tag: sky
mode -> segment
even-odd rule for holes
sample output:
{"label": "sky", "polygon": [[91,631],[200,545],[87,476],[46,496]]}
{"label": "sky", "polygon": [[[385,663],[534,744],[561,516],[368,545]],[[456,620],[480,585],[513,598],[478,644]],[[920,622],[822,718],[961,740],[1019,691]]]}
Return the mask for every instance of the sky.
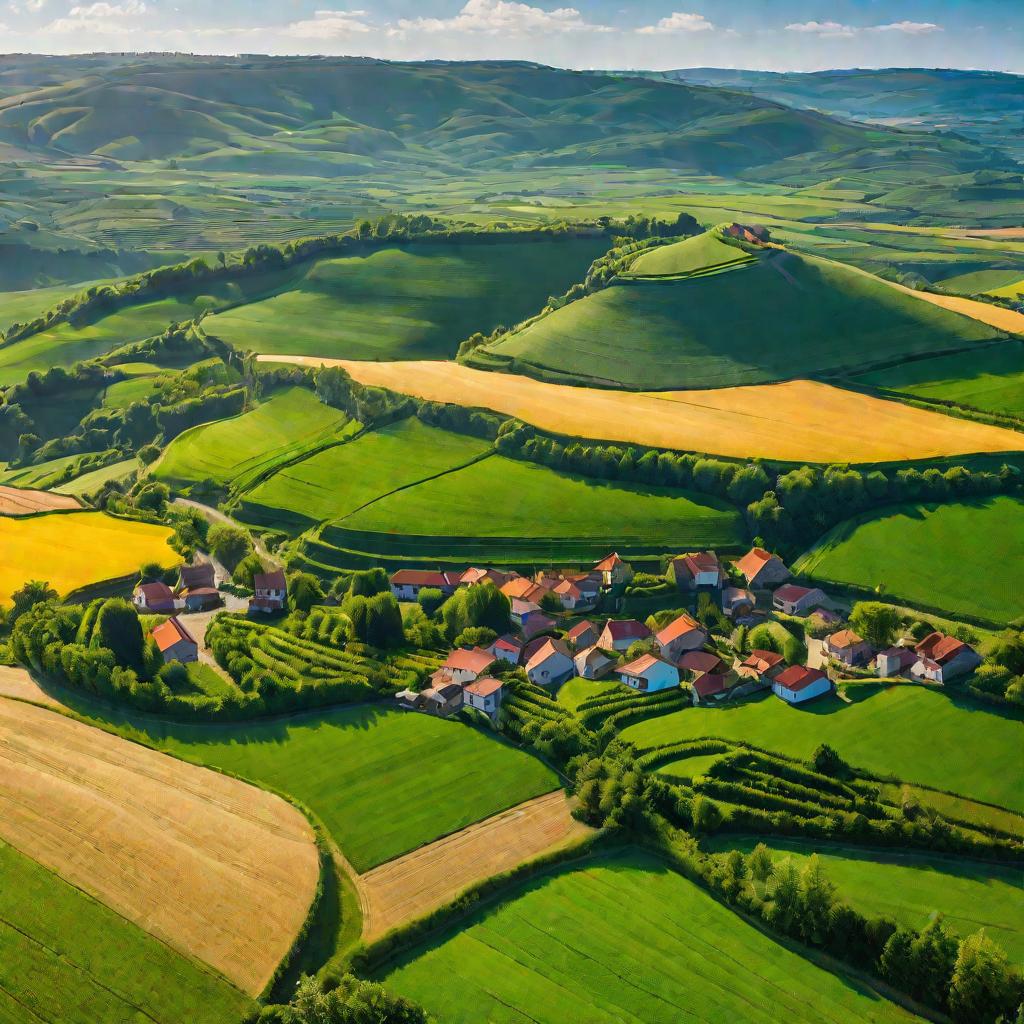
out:
{"label": "sky", "polygon": [[212,54],[247,53],[357,55],[399,59],[523,59],[568,68],[668,69],[700,66],[806,71],[828,68],[908,66],[977,68],[1024,73],[1024,0],[701,0],[353,0],[350,8],[323,0],[0,0],[0,52],[55,53],[167,50]]}

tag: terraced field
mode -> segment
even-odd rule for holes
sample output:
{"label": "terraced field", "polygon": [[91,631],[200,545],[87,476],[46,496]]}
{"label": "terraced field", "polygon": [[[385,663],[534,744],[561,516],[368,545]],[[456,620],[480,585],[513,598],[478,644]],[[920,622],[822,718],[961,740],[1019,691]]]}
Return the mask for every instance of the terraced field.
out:
{"label": "terraced field", "polygon": [[714,232],[706,232],[700,235],[666,246],[658,247],[640,255],[631,265],[627,277],[679,277],[705,273],[716,273],[755,263],[758,257],[738,247],[727,244]]}

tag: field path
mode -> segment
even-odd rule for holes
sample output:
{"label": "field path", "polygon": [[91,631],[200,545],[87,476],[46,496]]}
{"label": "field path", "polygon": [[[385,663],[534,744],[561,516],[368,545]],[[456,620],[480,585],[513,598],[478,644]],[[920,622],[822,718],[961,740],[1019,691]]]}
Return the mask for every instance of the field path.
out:
{"label": "field path", "polygon": [[448,902],[468,886],[505,871],[588,832],[589,828],[571,817],[570,804],[564,792],[560,790],[525,802],[380,866],[356,878],[364,917],[363,940],[372,941],[398,925],[421,916]]}
{"label": "field path", "polygon": [[[249,528],[240,523],[229,515],[212,506],[190,499],[180,497],[173,499],[172,504],[185,508],[189,508],[197,511],[213,524],[223,524],[242,530],[250,535],[257,553],[264,562],[276,568],[281,567],[280,559],[271,554],[260,539],[250,533]],[[224,578],[229,579],[230,575],[223,567],[218,566]]]}

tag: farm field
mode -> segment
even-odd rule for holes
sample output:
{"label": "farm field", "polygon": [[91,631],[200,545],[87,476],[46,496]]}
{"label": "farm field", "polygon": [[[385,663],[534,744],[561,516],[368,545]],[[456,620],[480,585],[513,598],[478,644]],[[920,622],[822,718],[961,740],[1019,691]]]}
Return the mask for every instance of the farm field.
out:
{"label": "farm field", "polygon": [[8,699],[0,699],[0,838],[180,952],[209,964],[251,995],[259,993],[290,946],[304,920],[317,883],[320,866],[311,828],[303,816],[283,799],[230,778],[182,762],[51,711]]}
{"label": "farm field", "polygon": [[82,454],[73,454],[33,465],[0,469],[0,483],[21,488],[33,488],[46,489],[59,479],[66,467],[75,463],[81,458]]}
{"label": "farm field", "polygon": [[149,1020],[153,1024],[178,1024],[185,1019],[200,1024],[235,1024],[252,1006],[243,993],[209,969],[191,961],[0,840],[0,1020],[14,1024],[23,1021],[60,1021],[64,1024],[95,1024],[99,1021]]}
{"label": "farm field", "polygon": [[242,415],[191,428],[175,438],[152,468],[151,473],[158,480],[179,486],[206,480],[222,485],[251,481],[281,461],[297,457],[313,446],[342,438],[358,429],[358,425],[348,421],[345,414],[320,402],[310,390],[298,386],[277,392],[264,402]]}
{"label": "farm field", "polygon": [[109,480],[118,480],[122,479],[141,467],[138,458],[133,457],[128,459],[119,461],[86,473],[54,488],[55,493],[79,497],[90,494],[100,488]]}
{"label": "farm field", "polygon": [[49,511],[77,509],[81,506],[74,498],[39,490],[23,489],[0,484],[0,516],[25,516]]}
{"label": "farm field", "polygon": [[[770,848],[776,864],[790,858],[801,868],[811,853],[817,852],[828,878],[836,885],[839,897],[868,916],[885,916],[908,928],[922,929],[936,912],[941,912],[952,929],[963,938],[984,927],[988,936],[1000,944],[1017,964],[1024,961],[1024,925],[1019,910],[1024,893],[1024,879],[1018,868],[912,853],[878,852],[826,843],[815,844],[776,837],[761,838]],[[748,853],[759,839],[728,836],[706,840],[707,849],[725,851],[736,848]]]}
{"label": "farm field", "polygon": [[[1024,727],[1019,719],[986,706],[908,684],[886,687],[866,684],[848,687],[849,705],[835,696],[824,697],[800,709],[789,708],[774,696],[721,708],[691,708],[628,726],[620,735],[643,750],[683,740],[711,737],[744,741],[799,758],[808,758],[820,743],[830,744],[853,766],[948,790],[1022,812],[1024,799],[1020,784]],[[950,749],[959,752],[954,760],[949,757]]]}
{"label": "farm field", "polygon": [[760,1024],[782,1020],[818,1024],[822,1020],[884,1024],[917,1019],[850,980],[836,977],[776,943],[649,855],[626,852],[530,882],[513,899],[474,915],[468,926],[402,958],[382,979],[388,988],[419,1002],[447,1024],[474,1024],[482,1020],[507,1024],[563,1024],[567,1021],[585,1021],[589,1024],[660,1024],[665,1021],[729,1024],[739,1020]]}
{"label": "farm field", "polygon": [[598,681],[586,680],[577,675],[568,680],[558,689],[557,700],[574,713],[579,704],[587,699],[604,695],[623,686],[617,679],[607,679]]}
{"label": "farm field", "polygon": [[963,614],[1003,624],[1024,614],[1024,594],[1016,567],[1024,547],[1024,501],[1003,495],[987,499],[938,505],[898,505],[840,524],[797,561],[794,571],[825,581],[871,588],[883,580],[888,595],[926,608],[933,607],[954,615]]}
{"label": "farm field", "polygon": [[665,246],[660,246],[642,254],[632,263],[626,276],[630,277],[683,275],[703,270],[717,270],[727,265],[755,263],[758,257],[723,241],[713,232],[705,232],[698,236]]}
{"label": "farm field", "polygon": [[45,579],[59,594],[64,595],[88,584],[133,574],[145,563],[155,561],[169,567],[179,563],[182,557],[170,547],[171,530],[164,526],[114,518],[101,512],[84,511],[24,518],[0,517],[0,549],[4,554],[0,562],[0,601],[7,601],[13,592],[29,579]]}
{"label": "farm field", "polygon": [[701,755],[677,759],[661,765],[657,768],[658,773],[675,778],[688,780],[707,773],[713,765],[721,759],[720,753],[710,755]]}
{"label": "farm field", "polygon": [[442,358],[453,356],[460,342],[477,330],[486,334],[499,325],[511,326],[540,310],[550,294],[558,295],[583,278],[591,261],[606,251],[610,242],[603,237],[554,241],[469,244],[451,243],[423,243],[382,249],[365,256],[321,260],[312,265],[290,289],[266,299],[226,311],[205,323],[208,332],[244,349],[260,352],[312,353],[361,359]]}
{"label": "farm field", "polygon": [[567,435],[744,458],[757,457],[797,462],[856,463],[921,459],[945,455],[1024,450],[1024,434],[917,409],[812,381],[793,381],[782,384],[709,390],[638,393],[546,383],[529,377],[478,370],[458,363],[436,361],[366,362],[299,356],[262,356],[263,361],[313,366],[341,365],[360,383],[386,387],[427,400],[485,407],[523,420],[543,430]]}
{"label": "farm field", "polygon": [[282,469],[244,494],[240,514],[251,521],[276,525],[309,525],[347,515],[390,491],[466,464],[486,453],[490,446],[487,441],[428,426],[416,417],[409,417],[373,430],[347,444],[329,448]]}

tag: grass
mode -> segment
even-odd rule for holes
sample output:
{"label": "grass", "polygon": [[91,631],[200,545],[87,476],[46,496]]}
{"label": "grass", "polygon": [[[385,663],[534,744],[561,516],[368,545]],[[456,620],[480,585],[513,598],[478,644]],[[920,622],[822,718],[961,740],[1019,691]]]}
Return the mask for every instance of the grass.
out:
{"label": "grass", "polygon": [[[1024,960],[1024,923],[1019,912],[1024,892],[1024,880],[1018,868],[912,853],[882,852],[772,837],[766,840],[776,863],[790,858],[801,868],[812,852],[817,852],[828,877],[836,886],[838,896],[868,916],[885,916],[908,928],[922,929],[937,912],[962,938],[984,928],[988,936],[1000,944],[1017,964]],[[723,837],[708,841],[712,850],[739,849],[748,853],[759,839]]]}
{"label": "grass", "polygon": [[25,488],[47,488],[60,481],[66,467],[73,465],[83,457],[77,453],[33,465],[6,469],[0,473],[0,483]]}
{"label": "grass", "polygon": [[623,853],[531,882],[499,907],[475,913],[467,927],[403,958],[383,979],[388,988],[419,1002],[446,1024],[472,1024],[484,1020],[498,1024],[561,1024],[568,1020],[590,1024],[660,1024],[665,1021],[729,1024],[737,1020],[758,1024],[783,1020],[797,1024],[826,1021],[883,1023],[916,1019],[856,982],[830,974],[770,939],[648,854]]}
{"label": "grass", "polygon": [[881,796],[891,802],[900,803],[908,790],[921,805],[933,808],[942,814],[956,820],[997,828],[1024,839],[1024,816],[1007,810],[921,786],[904,786],[896,784],[884,784],[881,788]]}
{"label": "grass", "polygon": [[728,266],[755,262],[756,257],[737,247],[726,244],[714,232],[705,232],[697,236],[666,246],[661,246],[640,255],[630,267],[629,276],[665,276],[688,275],[698,271],[723,269]]}
{"label": "grass", "polygon": [[232,344],[257,352],[286,352],[369,359],[386,358],[443,358],[453,355],[459,343],[475,331],[487,333],[500,324],[512,326],[541,309],[549,295],[560,294],[583,277],[591,261],[607,249],[607,239],[585,238],[559,241],[488,244],[417,244],[379,250],[366,256],[322,260],[312,264],[292,288],[270,298],[221,313],[205,325],[209,332]]}
{"label": "grass", "polygon": [[348,422],[344,413],[321,403],[310,390],[299,387],[292,387],[275,393],[269,399],[242,415],[192,428],[173,440],[153,467],[152,474],[158,480],[178,486],[209,480],[219,485],[251,481],[281,462],[301,455],[303,451],[341,437],[359,428],[356,424]]}
{"label": "grass", "polygon": [[249,999],[220,976],[181,955],[0,840],[0,1020],[13,1023],[32,1020],[60,1021],[69,1024],[94,1024],[99,1021],[147,1021],[170,1024],[188,1020],[203,1024],[232,1024],[253,1007]]}
{"label": "grass", "polygon": [[86,473],[54,488],[58,493],[79,496],[90,494],[97,490],[110,480],[120,480],[139,469],[140,464],[137,458],[132,457]]}
{"label": "grass", "polygon": [[575,675],[560,687],[557,694],[558,701],[570,710],[575,712],[579,704],[586,699],[601,696],[623,687],[616,677],[597,681],[584,679]]}
{"label": "grass", "polygon": [[848,763],[869,771],[943,789],[1019,811],[1024,811],[1024,792],[1020,787],[1022,727],[1020,719],[968,700],[916,686],[883,687],[865,684],[848,688],[849,704],[835,696],[821,698],[800,709],[789,707],[773,695],[721,708],[690,708],[625,728],[621,737],[643,749],[706,736],[746,742],[804,759],[822,742],[833,746]]}
{"label": "grass", "polygon": [[21,518],[0,517],[0,550],[5,551],[0,566],[0,600],[5,602],[28,580],[45,580],[62,595],[92,583],[128,576],[145,563],[155,561],[167,566],[175,565],[182,559],[169,545],[171,531],[167,527],[115,518],[100,512],[82,512]]}
{"label": "grass", "polygon": [[870,588],[883,580],[887,594],[924,607],[981,618],[1001,625],[1024,614],[1024,598],[1015,561],[1024,532],[1024,500],[999,495],[992,498],[938,505],[898,505],[847,521],[830,532],[795,564],[794,570],[822,581],[850,584]]}
{"label": "grass", "polygon": [[711,754],[680,758],[666,763],[658,767],[658,773],[677,779],[689,780],[701,775],[705,775],[715,763],[721,759],[722,754]]}
{"label": "grass", "polygon": [[156,375],[140,374],[114,383],[105,390],[102,403],[104,407],[118,409],[127,407],[137,402],[148,402],[149,398],[159,391],[160,381]]}

